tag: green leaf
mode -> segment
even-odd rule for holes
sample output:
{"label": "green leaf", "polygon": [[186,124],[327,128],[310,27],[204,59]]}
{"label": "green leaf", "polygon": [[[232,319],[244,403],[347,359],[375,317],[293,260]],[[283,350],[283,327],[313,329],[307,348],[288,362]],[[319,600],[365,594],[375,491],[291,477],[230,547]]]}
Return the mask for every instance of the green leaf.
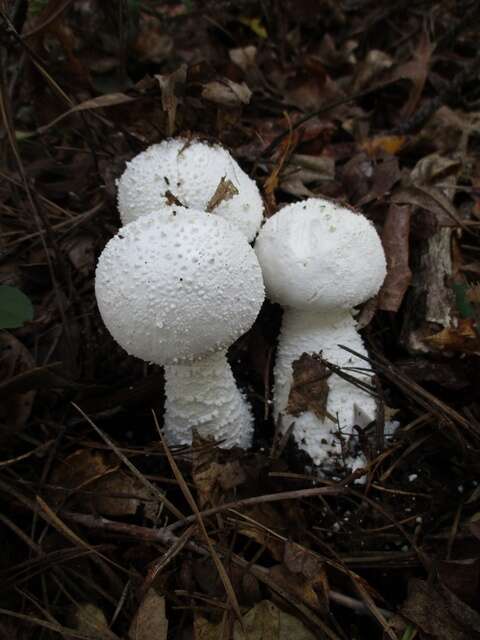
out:
{"label": "green leaf", "polygon": [[0,285],[0,329],[8,329],[21,327],[25,322],[33,319],[34,311],[33,306],[30,300],[22,291],[15,287],[4,285]]}
{"label": "green leaf", "polygon": [[467,285],[462,283],[453,283],[452,287],[455,295],[457,308],[462,318],[470,318],[474,317],[474,312],[473,308],[468,299],[467,294],[469,289]]}

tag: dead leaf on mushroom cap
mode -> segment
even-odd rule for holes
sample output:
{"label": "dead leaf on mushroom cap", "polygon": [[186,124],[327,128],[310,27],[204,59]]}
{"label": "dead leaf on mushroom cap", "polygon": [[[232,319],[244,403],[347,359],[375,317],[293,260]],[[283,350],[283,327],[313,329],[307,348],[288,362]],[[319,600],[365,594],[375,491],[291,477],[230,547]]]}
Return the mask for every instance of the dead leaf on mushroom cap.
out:
{"label": "dead leaf on mushroom cap", "polygon": [[328,378],[331,374],[319,354],[310,354],[304,353],[301,357],[292,363],[293,380],[288,400],[286,411],[289,415],[298,416],[306,411],[310,411],[315,414],[318,418],[323,420],[327,414],[326,410],[329,391]]}
{"label": "dead leaf on mushroom cap", "polygon": [[214,193],[208,202],[205,210],[210,213],[223,202],[231,199],[239,193],[238,190],[232,182],[228,179],[223,176],[220,181]]}

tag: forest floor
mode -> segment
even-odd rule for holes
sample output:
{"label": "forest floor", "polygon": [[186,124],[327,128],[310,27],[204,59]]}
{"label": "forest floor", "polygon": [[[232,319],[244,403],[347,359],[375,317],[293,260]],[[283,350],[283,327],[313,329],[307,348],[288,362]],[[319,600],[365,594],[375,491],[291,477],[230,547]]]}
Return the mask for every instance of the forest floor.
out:
{"label": "forest floor", "polygon": [[[0,276],[0,638],[15,640],[66,638],[113,639],[358,640],[471,640],[480,637],[480,285],[480,4],[474,0],[376,2],[372,0],[157,1],[151,0],[0,0]],[[280,447],[270,409],[272,369],[281,317],[281,308],[266,302],[254,327],[230,351],[233,368],[255,411],[256,443],[251,451],[222,451],[197,437],[192,448],[171,451],[161,443],[153,416],[163,415],[163,375],[161,369],[130,357],[111,339],[98,314],[93,287],[96,258],[119,227],[115,182],[132,156],[170,135],[197,136],[224,144],[261,188],[267,217],[297,199],[321,194],[361,209],[383,237],[389,272],[379,295],[361,308],[359,317],[381,400],[378,420],[359,433],[366,464],[353,474],[341,466],[329,478],[317,474],[289,441]]]}

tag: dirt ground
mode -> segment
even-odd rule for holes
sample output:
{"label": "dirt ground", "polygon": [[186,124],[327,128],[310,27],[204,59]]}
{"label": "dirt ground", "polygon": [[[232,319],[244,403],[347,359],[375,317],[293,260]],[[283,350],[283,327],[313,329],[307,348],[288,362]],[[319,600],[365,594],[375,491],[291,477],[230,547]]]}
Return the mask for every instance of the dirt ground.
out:
{"label": "dirt ground", "polygon": [[[480,286],[480,3],[466,0],[376,2],[372,0],[157,1],[151,0],[0,0],[0,541],[0,637],[10,640],[65,638],[161,640],[314,640],[473,640],[480,637],[480,338],[479,334]],[[290,440],[281,439],[271,411],[273,364],[282,314],[280,307],[266,301],[253,328],[232,346],[229,355],[236,378],[253,406],[256,432],[252,451],[221,450],[196,436],[192,448],[170,449],[159,438],[164,402],[162,369],[126,355],[105,329],[96,306],[93,283],[97,257],[120,226],[115,183],[132,156],[174,134],[222,143],[259,186],[268,218],[286,204],[312,196],[325,196],[360,209],[376,226],[386,251],[388,274],[379,295],[362,306],[358,318],[370,356],[380,403],[377,420],[358,431],[365,464],[352,473],[343,463],[329,473],[319,473]],[[317,401],[307,368],[303,394],[306,406]]]}

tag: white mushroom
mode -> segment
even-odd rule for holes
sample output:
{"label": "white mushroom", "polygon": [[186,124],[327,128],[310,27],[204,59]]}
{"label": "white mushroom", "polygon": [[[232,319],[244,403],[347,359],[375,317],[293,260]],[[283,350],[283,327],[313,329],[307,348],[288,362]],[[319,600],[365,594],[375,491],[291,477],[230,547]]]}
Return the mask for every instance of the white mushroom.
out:
{"label": "white mushroom", "polygon": [[204,436],[212,436],[225,447],[240,446],[246,448],[251,444],[253,420],[248,404],[236,385],[226,357],[226,349],[253,324],[264,299],[264,289],[261,270],[254,252],[243,235],[229,223],[217,216],[181,207],[170,207],[138,219],[125,226],[107,244],[98,261],[95,286],[98,307],[105,324],[116,341],[130,354],[165,367],[166,383],[166,410],[164,428],[170,444],[190,444],[193,426]]}
{"label": "white mushroom", "polygon": [[220,146],[180,138],[166,140],[158,144],[153,145],[127,163],[127,168],[118,181],[118,205],[123,225],[143,215],[156,212],[160,209],[172,203],[172,196],[180,203],[185,206],[205,211],[216,195],[222,180],[231,182],[237,193],[232,190],[219,199],[218,205],[214,207],[214,213],[226,219],[236,225],[251,243],[262,223],[263,204],[257,185],[240,167],[227,150]]}
{"label": "white mushroom", "polygon": [[268,297],[285,307],[275,369],[274,410],[276,416],[283,414],[283,429],[295,423],[293,434],[298,446],[309,454],[315,464],[320,465],[328,458],[341,453],[340,433],[348,440],[355,424],[362,425],[374,419],[376,407],[374,399],[366,392],[336,374],[332,374],[327,380],[329,390],[326,409],[327,414],[323,420],[307,409],[297,417],[286,414],[292,382],[292,365],[303,353],[314,354],[321,353],[324,359],[342,368],[362,382],[371,383],[371,374],[351,370],[358,367],[364,369],[366,362],[339,347],[343,345],[363,355],[366,351],[352,315],[353,307],[373,296],[378,292],[386,273],[386,262],[380,239],[374,227],[364,216],[326,200],[312,198],[286,207],[268,220],[259,233],[255,247],[262,268]]}

